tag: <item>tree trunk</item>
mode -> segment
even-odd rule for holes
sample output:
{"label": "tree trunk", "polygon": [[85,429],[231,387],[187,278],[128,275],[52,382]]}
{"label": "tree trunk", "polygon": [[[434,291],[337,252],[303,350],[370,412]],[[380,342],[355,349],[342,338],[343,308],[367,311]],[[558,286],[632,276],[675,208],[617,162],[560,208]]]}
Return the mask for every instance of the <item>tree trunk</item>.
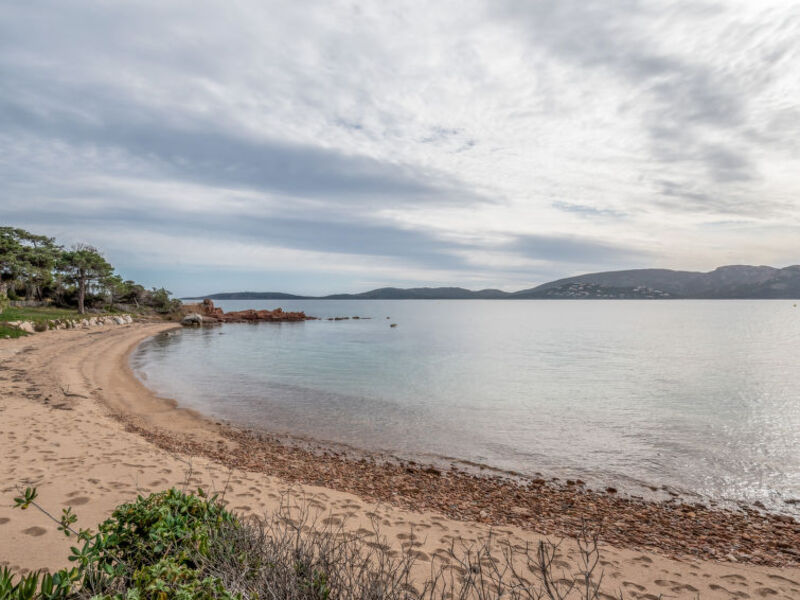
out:
{"label": "tree trunk", "polygon": [[85,274],[83,270],[81,270],[79,276],[78,299],[78,310],[79,314],[85,314],[85,306],[86,284],[86,278]]}

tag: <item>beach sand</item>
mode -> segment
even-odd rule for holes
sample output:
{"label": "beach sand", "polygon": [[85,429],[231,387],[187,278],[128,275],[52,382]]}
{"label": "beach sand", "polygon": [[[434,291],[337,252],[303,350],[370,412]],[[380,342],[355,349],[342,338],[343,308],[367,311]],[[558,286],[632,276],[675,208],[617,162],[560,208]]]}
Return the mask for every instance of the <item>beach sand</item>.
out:
{"label": "beach sand", "polygon": [[[41,504],[56,514],[70,504],[79,516],[78,526],[89,527],[106,518],[115,506],[142,494],[184,484],[190,471],[192,486],[221,491],[229,481],[226,498],[234,511],[258,515],[274,509],[287,492],[310,503],[354,530],[369,529],[370,515],[377,516],[390,543],[399,547],[411,540],[422,559],[446,552],[452,542],[481,543],[491,532],[517,545],[536,544],[543,537],[525,528],[451,519],[433,511],[414,511],[329,488],[293,483],[253,470],[231,470],[225,465],[206,457],[168,451],[135,432],[165,429],[181,435],[189,449],[195,443],[217,446],[222,454],[233,441],[219,427],[195,414],[154,396],[133,376],[128,365],[129,352],[142,340],[174,326],[162,323],[47,332],[15,340],[0,340],[0,563],[18,571],[66,567],[70,542],[39,511],[11,509],[18,486],[38,486]],[[657,552],[602,544],[603,590],[615,598],[621,590],[626,598],[775,598],[800,599],[800,567],[773,567],[689,558],[672,559]],[[564,547],[568,554],[575,549],[569,541]]]}

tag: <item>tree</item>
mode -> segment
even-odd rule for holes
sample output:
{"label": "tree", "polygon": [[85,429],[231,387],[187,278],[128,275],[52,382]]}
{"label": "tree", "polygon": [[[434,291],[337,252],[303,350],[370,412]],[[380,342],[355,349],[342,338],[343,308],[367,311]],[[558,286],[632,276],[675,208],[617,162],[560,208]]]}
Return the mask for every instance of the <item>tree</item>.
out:
{"label": "tree", "polygon": [[156,312],[163,313],[165,314],[177,310],[181,304],[180,300],[171,298],[171,292],[162,287],[163,288],[157,288],[153,287],[150,293],[150,304]]}
{"label": "tree", "polygon": [[102,282],[107,292],[111,304],[118,303],[134,304],[138,309],[148,293],[145,288],[131,280],[123,280],[121,276],[114,274],[106,279]]}
{"label": "tree", "polygon": [[18,276],[22,249],[20,241],[20,234],[25,233],[23,230],[10,227],[0,227],[0,311],[7,304],[9,286],[13,286]]}
{"label": "tree", "polygon": [[63,249],[55,243],[54,238],[33,234],[23,229],[8,227],[0,227],[0,304],[4,304],[7,299],[9,290],[24,284],[27,299],[41,298],[43,286],[50,284],[53,280],[53,271]]}
{"label": "tree", "polygon": [[37,235],[26,232],[22,232],[19,236],[22,248],[20,255],[19,267],[21,278],[25,284],[26,298],[30,300],[42,297],[42,288],[53,281],[53,271],[63,252],[62,248],[56,244],[54,239],[46,236]]}
{"label": "tree", "polygon": [[124,301],[129,302],[133,302],[138,309],[146,297],[147,291],[142,285],[138,284],[131,280],[126,280],[124,283],[127,289],[126,295],[124,297]]}
{"label": "tree", "polygon": [[63,254],[61,267],[69,281],[77,285],[78,289],[78,311],[81,315],[86,313],[85,302],[87,289],[94,283],[99,283],[110,277],[113,273],[113,268],[105,259],[95,247],[80,244],[73,247],[73,249]]}

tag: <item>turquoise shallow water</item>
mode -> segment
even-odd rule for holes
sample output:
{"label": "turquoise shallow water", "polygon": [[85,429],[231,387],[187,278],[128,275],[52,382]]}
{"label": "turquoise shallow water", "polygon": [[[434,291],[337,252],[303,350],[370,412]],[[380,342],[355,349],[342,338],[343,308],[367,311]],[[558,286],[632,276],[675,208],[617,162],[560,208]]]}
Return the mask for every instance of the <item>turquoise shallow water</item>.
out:
{"label": "turquoise shallow water", "polygon": [[219,301],[224,310],[282,307],[320,317],[356,315],[372,319],[253,325],[227,325],[154,338],[142,344],[132,357],[133,368],[156,392],[204,413],[259,428],[411,456],[446,456],[530,474],[583,478],[590,482],[627,487],[664,485],[709,499],[760,502],[778,510],[796,510],[784,501],[800,497],[800,309],[785,301],[469,301]]}

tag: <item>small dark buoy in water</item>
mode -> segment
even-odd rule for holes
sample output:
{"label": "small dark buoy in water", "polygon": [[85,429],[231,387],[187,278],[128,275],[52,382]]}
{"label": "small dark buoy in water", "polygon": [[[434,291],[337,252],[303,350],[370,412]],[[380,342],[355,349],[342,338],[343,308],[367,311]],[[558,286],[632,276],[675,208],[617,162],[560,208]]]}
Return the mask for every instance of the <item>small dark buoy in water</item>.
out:
{"label": "small dark buoy in water", "polygon": [[392,328],[397,327],[397,324],[395,323],[391,323],[393,324],[390,324],[391,329]]}
{"label": "small dark buoy in water", "polygon": [[386,318],[387,320],[391,318],[389,316],[388,315]]}

